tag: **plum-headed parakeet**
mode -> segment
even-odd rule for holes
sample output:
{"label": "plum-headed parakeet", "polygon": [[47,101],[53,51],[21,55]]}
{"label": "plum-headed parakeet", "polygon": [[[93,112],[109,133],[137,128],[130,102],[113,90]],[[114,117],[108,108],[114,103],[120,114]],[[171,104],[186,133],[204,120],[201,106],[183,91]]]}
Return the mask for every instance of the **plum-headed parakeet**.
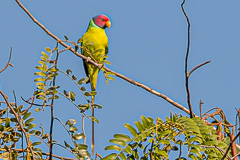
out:
{"label": "plum-headed parakeet", "polygon": [[[94,61],[98,63],[100,62],[101,63],[104,58],[102,55],[107,55],[108,51],[108,39],[107,37],[104,29],[108,27],[108,29],[111,25],[110,19],[105,15],[99,15],[94,17],[90,20],[90,22],[87,31],[83,36],[82,39],[82,46],[83,48],[81,53],[85,56],[88,57]],[[84,62],[84,67],[86,74],[89,78],[89,83],[90,81],[92,91],[95,91],[96,89],[97,80],[99,69],[93,65],[88,63]]]}
{"label": "plum-headed parakeet", "polygon": [[[105,59],[108,52],[108,39],[105,32],[105,28],[109,28],[111,25],[110,19],[105,15],[100,15],[93,17],[90,21],[87,31],[83,36],[82,39],[82,48],[81,52],[84,56],[88,57],[95,62],[103,64],[103,60]],[[99,68],[91,64],[84,61],[84,67],[87,77],[88,75],[89,81],[86,83],[90,82],[91,86],[91,90],[94,91],[96,90],[97,78],[98,78]],[[92,142],[91,146],[92,150],[92,155],[94,155],[94,150],[95,146],[94,141],[94,123],[92,120]],[[92,117],[94,117],[94,108],[92,105]],[[92,104],[94,104],[94,96],[92,96]]]}

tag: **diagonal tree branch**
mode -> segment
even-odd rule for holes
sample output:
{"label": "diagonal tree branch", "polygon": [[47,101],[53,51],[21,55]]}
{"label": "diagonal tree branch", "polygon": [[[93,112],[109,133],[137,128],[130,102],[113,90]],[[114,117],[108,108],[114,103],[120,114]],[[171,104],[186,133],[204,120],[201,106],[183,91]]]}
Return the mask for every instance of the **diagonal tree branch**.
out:
{"label": "diagonal tree branch", "polygon": [[38,21],[34,18],[32,14],[21,4],[19,0],[15,0],[19,6],[23,9],[34,22],[45,31],[48,35],[54,39],[60,44],[64,47],[67,48],[77,56],[81,58],[91,64],[99,68],[103,68],[107,71],[113,73],[118,77],[126,81],[143,89],[157,96],[162,98],[174,106],[182,110],[188,114],[190,114],[190,111],[186,108],[180,104],[174,101],[167,96],[161,93],[156,91],[149,87],[143,84],[133,80],[121,74],[111,70],[111,69],[105,67],[100,64],[98,64],[90,59],[84,56],[77,52],[72,48],[62,41],[56,36],[52,33]]}

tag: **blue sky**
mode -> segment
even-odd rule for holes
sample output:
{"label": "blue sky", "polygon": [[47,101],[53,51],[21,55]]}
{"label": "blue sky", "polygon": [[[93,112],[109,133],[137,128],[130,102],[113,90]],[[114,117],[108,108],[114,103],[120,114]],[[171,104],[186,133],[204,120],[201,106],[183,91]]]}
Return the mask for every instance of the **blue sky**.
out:
{"label": "blue sky", "polygon": [[[102,0],[84,1],[43,0],[39,1],[21,1],[39,21],[54,34],[63,39],[63,35],[67,35],[71,41],[75,41],[83,35],[87,28],[89,21],[93,16],[104,13],[111,17],[112,27],[106,30],[109,40],[109,61],[113,64],[109,68],[146,85],[168,96],[187,108],[184,75],[184,60],[186,51],[187,31],[187,24],[180,7],[181,1],[174,0],[170,1],[157,0],[147,1],[130,1],[124,0],[120,1]],[[229,1],[219,0],[201,0],[197,1],[186,1],[185,8],[191,22],[191,44],[189,60],[189,70],[208,59],[212,62],[194,72],[190,78],[190,86],[193,109],[195,113],[199,114],[199,100],[204,101],[203,112],[215,107],[222,107],[230,122],[234,123],[236,114],[235,107],[239,108],[240,84],[239,64],[240,54],[240,31],[239,10],[240,2],[236,0]],[[0,81],[1,89],[8,95],[9,99],[13,101],[12,91],[15,90],[17,96],[26,98],[31,97],[35,88],[34,77],[35,67],[40,59],[41,53],[45,47],[53,48],[57,43],[35,24],[31,20],[13,0],[1,0],[0,5],[0,18],[1,22],[0,33],[0,56],[0,69],[4,66],[8,58],[10,47],[13,47],[12,63],[14,67],[8,69],[0,75]],[[105,156],[104,146],[110,145],[108,141],[116,133],[130,134],[123,126],[124,122],[132,124],[142,115],[162,118],[169,116],[170,112],[185,114],[162,99],[151,94],[116,77],[116,82],[111,82],[107,86],[101,73],[97,88],[98,94],[95,102],[102,105],[103,109],[96,111],[96,116],[100,122],[96,127],[96,151]],[[70,68],[78,78],[86,76],[82,66],[82,60],[69,52],[64,52],[59,58],[59,67],[63,70]],[[55,115],[65,121],[72,118],[76,119],[80,128],[81,122],[81,114],[67,100],[61,99],[61,103],[57,102],[55,108]],[[48,131],[49,117],[49,111],[47,108],[44,113],[33,113],[36,118],[36,122],[45,124]],[[76,90],[72,82],[64,76],[60,76],[57,80],[58,84],[69,90]],[[59,124],[55,122],[54,131],[54,137],[62,143],[62,137],[68,136]],[[66,152],[62,152],[60,156],[72,156]],[[54,153],[61,151],[57,146]],[[19,97],[18,104],[24,104]],[[90,133],[89,126],[86,132]]]}

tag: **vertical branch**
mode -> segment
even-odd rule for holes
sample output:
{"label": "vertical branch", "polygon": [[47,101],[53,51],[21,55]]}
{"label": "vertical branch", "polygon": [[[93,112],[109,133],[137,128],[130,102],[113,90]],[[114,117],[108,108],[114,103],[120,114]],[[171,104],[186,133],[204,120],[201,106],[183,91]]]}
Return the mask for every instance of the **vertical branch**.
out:
{"label": "vertical branch", "polygon": [[[52,136],[53,132],[53,128],[54,116],[54,98],[55,94],[53,94],[53,99],[52,97],[50,108],[51,106],[51,115],[50,130],[50,141],[49,148],[50,156],[50,160],[52,160],[53,152],[53,134]],[[57,48],[57,52],[55,62],[55,69],[57,69],[57,63],[59,54],[58,49],[58,42],[56,48]],[[56,77],[55,75],[53,79],[53,84],[51,85],[55,86],[56,82]]]}
{"label": "vertical branch", "polygon": [[237,159],[239,158],[234,156],[237,155],[236,140],[235,142],[236,138],[234,141],[233,140],[234,138],[235,126],[233,126],[232,134],[230,135],[230,139],[233,143],[231,145],[232,157],[236,157],[232,160],[239,160]]}
{"label": "vertical branch", "polygon": [[188,59],[190,47],[190,22],[188,17],[186,13],[184,8],[185,0],[183,0],[182,5],[181,3],[182,12],[183,12],[185,17],[187,21],[188,27],[187,32],[188,30],[187,37],[187,47],[185,61],[185,83],[187,95],[187,101],[190,113],[190,118],[193,118],[193,113],[192,109],[190,96],[189,81],[188,66]]}

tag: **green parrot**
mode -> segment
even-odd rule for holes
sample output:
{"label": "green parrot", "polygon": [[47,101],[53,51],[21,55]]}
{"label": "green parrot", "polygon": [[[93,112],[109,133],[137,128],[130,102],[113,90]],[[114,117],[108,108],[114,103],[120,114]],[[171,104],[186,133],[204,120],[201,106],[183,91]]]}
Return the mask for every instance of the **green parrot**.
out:
{"label": "green parrot", "polygon": [[[103,60],[105,59],[108,52],[108,39],[105,32],[105,28],[109,28],[111,25],[110,19],[105,15],[100,15],[93,17],[90,21],[87,31],[83,36],[82,38],[82,42],[81,47],[82,45],[81,54],[83,55],[98,63],[99,63],[103,64]],[[83,60],[85,72],[90,81],[86,82],[91,84],[91,90],[94,91],[96,90],[97,78],[98,78],[99,68],[91,64],[84,61]],[[92,142],[91,146],[92,150],[92,155],[94,155],[94,150],[95,146],[94,139],[94,121],[92,121]],[[92,115],[94,118],[94,107],[92,107]],[[92,104],[94,104],[94,96],[92,96]]]}

